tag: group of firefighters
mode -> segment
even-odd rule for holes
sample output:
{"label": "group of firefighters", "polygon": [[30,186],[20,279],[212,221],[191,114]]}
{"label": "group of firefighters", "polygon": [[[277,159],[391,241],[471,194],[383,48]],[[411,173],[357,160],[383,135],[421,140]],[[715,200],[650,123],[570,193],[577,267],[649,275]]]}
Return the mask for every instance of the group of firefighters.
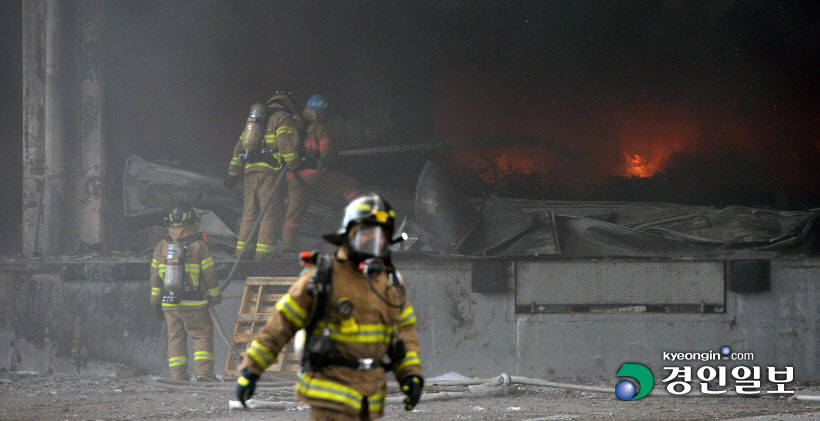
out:
{"label": "group of firefighters", "polygon": [[[235,257],[246,248],[245,254],[255,249],[255,260],[273,260],[279,252],[277,242],[281,233],[282,253],[295,253],[301,222],[307,210],[311,193],[316,192],[341,195],[349,202],[361,194],[358,184],[352,177],[336,172],[332,168],[337,158],[337,151],[327,124],[331,111],[331,105],[323,95],[318,94],[311,97],[302,113],[296,111],[294,95],[289,91],[278,91],[264,104],[254,104],[246,126],[234,148],[228,174],[223,183],[226,188],[231,189],[237,184],[240,176],[244,174],[244,207]],[[287,194],[283,188],[277,189],[268,209],[262,217],[255,246],[248,237],[266,200],[274,189],[276,180],[283,170],[287,175]],[[285,209],[285,194],[288,198]]]}
{"label": "group of firefighters", "polygon": [[[332,254],[302,253],[305,268],[295,282],[277,303],[264,328],[255,337],[246,350],[236,388],[236,396],[243,404],[253,396],[257,380],[299,330],[304,330],[302,369],[296,387],[296,398],[311,404],[311,419],[368,419],[382,417],[386,391],[385,372],[392,371],[406,396],[404,409],[411,410],[419,402],[423,385],[415,314],[407,295],[406,282],[392,264],[389,247],[403,238],[395,232],[395,210],[377,194],[362,194],[355,179],[332,169],[338,155],[329,130],[330,104],[322,94],[311,97],[302,113],[297,112],[293,93],[279,90],[264,104],[255,104],[236,145],[224,185],[232,190],[244,175],[244,206],[235,258],[255,250],[254,260],[269,260],[286,253],[295,253],[301,223],[313,192],[340,194],[348,200],[339,230],[322,238],[338,247]],[[188,204],[176,206],[165,218],[169,225],[169,237],[157,243],[151,264],[151,303],[156,305],[157,315],[167,323],[169,372],[173,381],[188,381],[187,334],[192,338],[194,350],[194,371],[197,381],[216,382],[213,336],[214,325],[207,308],[223,301],[214,261],[205,238],[199,231],[197,214]],[[255,244],[249,236],[268,198],[271,204],[263,215]],[[287,191],[275,181],[281,177],[287,177]],[[277,248],[280,234],[283,247]]]}

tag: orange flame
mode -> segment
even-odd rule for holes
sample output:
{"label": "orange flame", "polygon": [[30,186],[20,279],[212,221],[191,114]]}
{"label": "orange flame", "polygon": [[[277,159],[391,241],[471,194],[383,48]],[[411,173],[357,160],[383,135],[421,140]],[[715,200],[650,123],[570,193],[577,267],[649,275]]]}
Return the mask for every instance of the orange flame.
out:
{"label": "orange flame", "polygon": [[652,176],[657,172],[660,166],[658,165],[653,165],[641,156],[636,154],[634,155],[625,154],[624,155],[626,163],[626,168],[625,175],[628,177],[638,177],[643,178]]}
{"label": "orange flame", "polygon": [[651,177],[663,170],[675,153],[695,153],[699,150],[700,126],[694,123],[686,110],[680,109],[673,113],[668,110],[659,110],[650,113],[638,111],[627,114],[634,117],[629,118],[630,125],[626,126],[622,134],[620,143],[623,160],[619,170],[623,176],[639,178]]}

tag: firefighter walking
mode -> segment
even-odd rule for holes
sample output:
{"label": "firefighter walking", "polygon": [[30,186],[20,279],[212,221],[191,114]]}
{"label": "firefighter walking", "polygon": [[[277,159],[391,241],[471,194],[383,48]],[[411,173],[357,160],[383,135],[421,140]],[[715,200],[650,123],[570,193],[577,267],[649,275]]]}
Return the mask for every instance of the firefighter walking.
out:
{"label": "firefighter walking", "polygon": [[[286,191],[283,187],[278,189],[262,219],[259,229],[255,246],[248,244],[251,239],[247,238],[259,215],[261,208],[273,189],[275,183],[283,164],[292,162],[298,155],[298,151],[300,120],[296,111],[293,93],[288,91],[276,91],[264,106],[257,104],[253,106],[246,127],[235,146],[229,168],[229,174],[223,181],[224,187],[231,189],[237,184],[239,176],[244,174],[244,205],[236,249],[235,257],[246,247],[255,249],[255,260],[268,260],[274,258],[284,219]],[[264,136],[260,136],[263,130],[259,126],[264,127]]]}
{"label": "firefighter walking", "polygon": [[180,205],[173,209],[166,219],[169,223],[169,238],[161,240],[155,248],[150,271],[150,283],[151,289],[150,302],[156,306],[158,316],[166,322],[168,335],[168,360],[171,379],[177,381],[189,381],[187,335],[192,337],[194,352],[194,370],[197,381],[214,382],[219,381],[214,372],[213,324],[208,312],[208,305],[218,305],[222,300],[214,260],[200,232],[196,212],[188,205]]}
{"label": "firefighter walking", "polygon": [[309,403],[312,409],[310,419],[369,419],[382,417],[386,391],[385,371],[393,371],[405,395],[405,409],[411,410],[420,400],[423,383],[415,314],[407,296],[406,283],[392,265],[388,247],[399,240],[391,239],[395,226],[395,212],[379,195],[367,194],[348,204],[339,232],[323,236],[339,248],[332,254],[303,256],[310,263],[295,283],[276,305],[267,323],[247,348],[242,367],[242,374],[237,381],[236,393],[242,403],[253,395],[256,383],[264,370],[275,361],[277,355],[298,330],[303,329],[307,332],[303,362],[303,372],[296,386],[296,399]]}
{"label": "firefighter walking", "polygon": [[332,166],[336,162],[338,154],[327,123],[331,113],[330,104],[323,95],[317,94],[310,98],[302,115],[307,125],[300,147],[291,147],[299,150],[300,155],[296,157],[297,169],[287,174],[288,186],[288,205],[282,230],[283,249],[285,253],[295,253],[300,230],[300,226],[305,215],[313,192],[342,195],[348,203],[361,194],[357,180],[333,170]]}

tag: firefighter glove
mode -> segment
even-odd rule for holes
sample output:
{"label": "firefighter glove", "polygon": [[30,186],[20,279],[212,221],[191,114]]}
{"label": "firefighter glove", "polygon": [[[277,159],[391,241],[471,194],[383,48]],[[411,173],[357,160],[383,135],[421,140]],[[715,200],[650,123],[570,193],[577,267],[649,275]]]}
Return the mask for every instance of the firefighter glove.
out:
{"label": "firefighter glove", "polygon": [[241,375],[237,380],[236,391],[237,398],[246,409],[247,407],[244,401],[251,399],[255,390],[256,383],[260,376],[250,372],[247,368],[242,370]]}
{"label": "firefighter glove", "polygon": [[164,314],[161,303],[157,303],[155,306],[155,314],[156,316],[161,322],[165,320]]}
{"label": "firefighter glove", "polygon": [[236,185],[238,181],[238,177],[234,175],[229,175],[223,179],[223,185],[226,189],[230,190],[234,188]]}
{"label": "firefighter glove", "polygon": [[405,399],[405,410],[409,411],[414,409],[414,408],[418,403],[421,397],[423,385],[423,379],[418,376],[412,375],[405,378],[401,383],[401,390],[408,396]]}

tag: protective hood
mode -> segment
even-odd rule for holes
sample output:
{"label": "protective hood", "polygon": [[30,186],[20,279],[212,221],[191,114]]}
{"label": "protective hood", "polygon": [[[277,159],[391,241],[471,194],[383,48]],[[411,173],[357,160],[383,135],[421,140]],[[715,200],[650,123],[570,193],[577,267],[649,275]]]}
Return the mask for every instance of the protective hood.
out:
{"label": "protective hood", "polygon": [[172,240],[176,241],[197,235],[199,232],[199,224],[195,223],[184,227],[169,227],[169,235]]}
{"label": "protective hood", "polygon": [[309,108],[311,109],[305,109],[302,114],[305,120],[309,122],[318,122],[327,123],[328,119],[327,117],[319,113],[315,109]]}
{"label": "protective hood", "polygon": [[275,102],[284,105],[289,112],[294,115],[300,115],[296,110],[295,105],[288,95],[281,94],[279,95],[275,95],[267,101],[268,108],[274,108],[270,106]]}

